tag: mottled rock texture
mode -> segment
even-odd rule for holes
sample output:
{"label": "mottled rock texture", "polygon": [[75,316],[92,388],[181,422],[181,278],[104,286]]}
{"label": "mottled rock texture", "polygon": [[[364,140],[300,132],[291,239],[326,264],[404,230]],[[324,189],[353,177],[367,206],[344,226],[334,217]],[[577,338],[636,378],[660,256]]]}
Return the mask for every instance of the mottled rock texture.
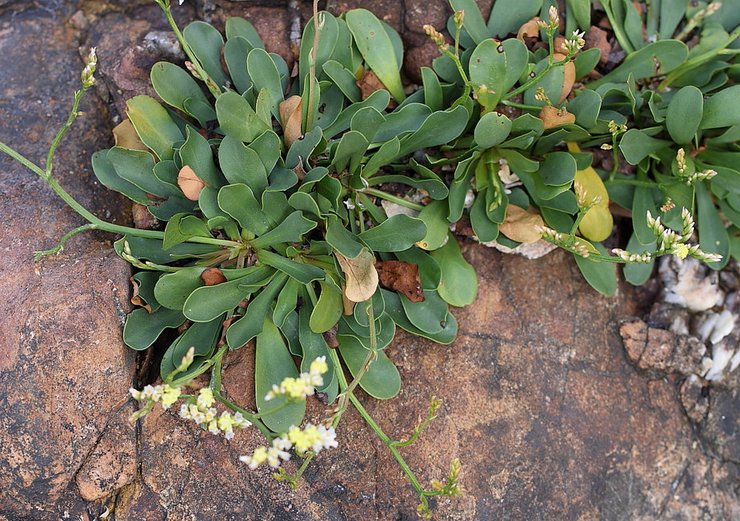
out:
{"label": "mottled rock texture", "polygon": [[[438,418],[404,456],[423,482],[442,477],[454,456],[463,461],[462,496],[436,503],[436,519],[454,520],[608,519],[730,520],[738,518],[737,383],[709,397],[708,411],[689,422],[677,392],[683,377],[635,368],[626,356],[618,327],[624,316],[645,314],[634,292],[624,286],[613,299],[602,298],[587,287],[568,256],[559,251],[533,262],[467,243],[463,252],[480,274],[479,297],[474,305],[457,312],[461,337],[451,346],[440,346],[402,334],[387,353],[398,365],[405,383],[400,396],[392,402],[378,402],[360,395],[369,410],[392,438],[408,434],[434,394],[445,399]],[[203,520],[414,520],[416,500],[394,460],[355,413],[347,413],[339,431],[340,448],[322,454],[308,470],[302,485],[296,492],[270,478],[268,470],[250,472],[237,458],[262,442],[252,430],[242,431],[229,443],[179,420],[174,412],[156,411],[136,429],[126,422],[131,407],[122,400],[135,377],[134,357],[120,342],[120,325],[128,297],[127,268],[111,254],[103,235],[77,236],[62,254],[34,267],[31,251],[52,246],[62,232],[82,222],[30,173],[2,156],[0,160],[2,280],[6,296],[0,306],[0,520],[97,519],[101,512],[118,521]],[[107,144],[111,118],[120,115],[126,96],[144,91],[150,62],[160,59],[142,40],[149,32],[165,28],[156,10],[139,2],[0,2],[0,68],[3,72],[0,137],[38,161],[65,114],[82,65],[77,50],[99,45],[102,84],[83,106],[86,114],[60,151],[56,171],[63,184],[98,212],[124,220],[128,207],[94,182],[89,170],[89,153]],[[185,6],[177,14],[184,19],[205,14],[220,24],[228,13],[246,15],[262,31],[272,52],[290,53],[289,27],[307,12],[305,2],[219,0]],[[327,7],[335,11],[360,5],[374,10],[412,41],[427,12],[433,24],[443,23],[439,2],[374,0],[370,2],[334,0]],[[248,348],[228,356],[224,379],[230,397],[249,405],[253,356]],[[311,401],[309,410],[315,419],[324,414],[319,402]]]}

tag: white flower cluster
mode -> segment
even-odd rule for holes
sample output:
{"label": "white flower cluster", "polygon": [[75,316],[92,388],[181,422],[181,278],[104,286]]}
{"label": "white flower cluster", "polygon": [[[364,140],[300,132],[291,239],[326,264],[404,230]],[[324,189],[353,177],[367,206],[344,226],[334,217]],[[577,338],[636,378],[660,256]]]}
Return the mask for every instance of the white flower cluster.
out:
{"label": "white flower cluster", "polygon": [[570,39],[566,39],[562,46],[563,49],[567,54],[574,55],[584,47],[586,43],[584,37],[586,32],[574,30]]}
{"label": "white flower cluster", "polygon": [[81,81],[84,88],[92,87],[96,83],[96,79],[94,78],[94,74],[96,70],[97,63],[96,48],[92,47],[89,52],[86,62],[85,66],[81,74]]}
{"label": "white flower cluster", "polygon": [[302,399],[314,394],[314,388],[324,386],[323,374],[328,371],[328,366],[324,355],[313,360],[310,365],[308,373],[301,373],[298,378],[287,377],[278,385],[274,385],[271,391],[265,396],[265,400],[270,400],[280,396],[284,396],[290,399]]}
{"label": "white flower cluster", "polygon": [[240,461],[247,464],[250,469],[255,469],[266,462],[271,468],[278,468],[283,461],[289,460],[291,456],[289,452],[293,448],[301,457],[309,450],[316,454],[324,449],[337,447],[336,434],[334,427],[327,427],[323,425],[314,425],[309,423],[303,430],[293,425],[289,428],[288,432],[274,439],[269,447],[262,446],[255,449],[251,456],[240,456]]}
{"label": "white flower cluster", "polygon": [[238,412],[233,415],[225,410],[219,417],[217,409],[213,406],[215,402],[211,388],[201,388],[196,399],[182,404],[179,413],[182,418],[194,421],[203,428],[216,435],[223,433],[226,439],[232,439],[234,436],[234,428],[246,428],[252,424],[247,420]]}
{"label": "white flower cluster", "polygon": [[179,399],[181,392],[181,387],[173,387],[167,384],[154,386],[150,385],[145,386],[141,391],[132,388],[128,389],[132,397],[139,402],[147,402],[147,406],[156,403],[161,403],[163,409],[167,409]]}

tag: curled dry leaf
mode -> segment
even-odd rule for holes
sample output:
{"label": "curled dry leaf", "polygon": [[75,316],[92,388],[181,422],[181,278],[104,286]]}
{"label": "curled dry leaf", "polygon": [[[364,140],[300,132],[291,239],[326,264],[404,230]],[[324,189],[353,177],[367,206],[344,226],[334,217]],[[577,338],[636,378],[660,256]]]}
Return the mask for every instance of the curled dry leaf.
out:
{"label": "curled dry leaf", "polygon": [[[565,100],[572,90],[574,84],[576,79],[576,72],[574,62],[569,61],[563,65],[564,73],[563,85],[558,103],[560,103]],[[566,58],[566,55],[557,52],[557,46],[556,51],[553,56],[556,61],[560,61]]]}
{"label": "curled dry leaf", "polygon": [[200,193],[206,185],[204,181],[198,177],[194,170],[190,166],[186,165],[179,171],[177,181],[178,185],[187,199],[194,201],[198,201]]}
{"label": "curled dry leaf", "polygon": [[378,273],[374,267],[375,257],[368,249],[363,249],[357,257],[351,258],[347,258],[335,251],[337,259],[344,274],[346,283],[344,290],[344,294],[351,302],[363,302],[372,297],[376,290],[378,285]]}
{"label": "curled dry leaf", "polygon": [[227,280],[223,273],[220,269],[213,267],[205,269],[200,276],[201,280],[205,283],[206,286],[211,286],[223,283]]}
{"label": "curled dry leaf", "polygon": [[300,96],[295,95],[288,98],[279,104],[279,109],[280,117],[283,129],[283,138],[287,149],[302,136],[302,100]]}
{"label": "curled dry leaf", "polygon": [[327,331],[322,334],[329,348],[335,349],[339,347],[339,342],[337,338],[337,333],[338,329],[337,325],[335,325]]}
{"label": "curled dry leaf", "polygon": [[377,261],[376,267],[381,285],[387,289],[399,292],[405,296],[412,302],[423,302],[424,298],[423,289],[420,282],[418,265],[408,262],[393,260],[387,261]]}
{"label": "curled dry leaf", "polygon": [[541,110],[538,116],[543,122],[545,130],[558,126],[566,124],[573,124],[576,120],[576,116],[573,114],[568,112],[566,107],[559,109],[553,106],[545,105]]}
{"label": "curled dry leaf", "polygon": [[506,211],[506,215],[503,223],[499,225],[500,232],[510,239],[522,243],[532,243],[537,241],[541,238],[541,234],[537,231],[537,227],[545,226],[540,214],[531,213],[513,204],[508,204]]}
{"label": "curled dry leaf", "polygon": [[538,24],[540,17],[535,17],[530,20],[524,23],[519,29],[517,33],[517,39],[525,42],[525,38],[539,38],[539,34],[540,28]]}
{"label": "curled dry leaf", "polygon": [[116,146],[132,150],[150,151],[147,146],[141,141],[133,125],[129,119],[125,119],[113,129],[114,141]]}
{"label": "curled dry leaf", "polygon": [[152,307],[148,304],[140,297],[139,292],[139,282],[133,277],[129,277],[132,284],[132,295],[130,301],[133,305],[142,307],[147,310],[148,313],[152,314]]}

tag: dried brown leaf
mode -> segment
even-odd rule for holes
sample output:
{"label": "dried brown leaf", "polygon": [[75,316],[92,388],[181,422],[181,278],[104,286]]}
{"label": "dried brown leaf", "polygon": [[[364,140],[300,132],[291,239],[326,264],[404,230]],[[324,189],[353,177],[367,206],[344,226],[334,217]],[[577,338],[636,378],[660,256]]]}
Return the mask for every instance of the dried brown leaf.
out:
{"label": "dried brown leaf", "polygon": [[575,115],[568,112],[566,107],[559,109],[553,106],[546,105],[541,110],[538,117],[543,121],[545,130],[561,125],[575,123],[576,119]]}
{"label": "dried brown leaf", "polygon": [[418,265],[408,262],[393,260],[387,261],[377,261],[376,267],[381,285],[387,289],[400,292],[412,302],[423,302],[425,297],[423,291],[420,280]]}
{"label": "dried brown leaf", "polygon": [[[382,82],[372,70],[366,70],[360,79],[356,81],[356,85],[360,88],[362,100],[366,99],[374,92],[382,89],[386,89],[385,85]],[[387,108],[394,108],[396,104],[392,98]]]}
{"label": "dried brown leaf", "polygon": [[204,282],[206,286],[211,286],[223,283],[227,280],[223,273],[220,269],[213,267],[204,270],[201,274],[200,278]]}
{"label": "dried brown leaf", "polygon": [[522,243],[531,243],[535,242],[541,238],[541,233],[537,231],[537,226],[544,226],[544,223],[540,215],[526,211],[520,207],[510,203],[507,207],[505,219],[503,223],[499,225],[500,232],[510,239]]}
{"label": "dried brown leaf", "polygon": [[280,117],[283,128],[283,137],[285,144],[288,148],[302,136],[302,100],[300,96],[295,95],[288,98],[279,104],[279,109]]}
{"label": "dried brown leaf", "polygon": [[530,20],[524,23],[519,29],[517,33],[517,39],[525,42],[525,38],[539,38],[539,34],[540,28],[538,24],[540,17],[535,17]]}
{"label": "dried brown leaf", "polygon": [[586,49],[593,48],[598,48],[600,51],[600,62],[602,65],[608,62],[611,51],[611,46],[608,41],[607,32],[595,26],[591,26],[587,34],[585,35]]}
{"label": "dried brown leaf", "polygon": [[351,258],[347,258],[337,252],[335,252],[338,261],[345,276],[346,285],[344,289],[344,294],[351,302],[363,302],[372,297],[376,290],[378,285],[378,273],[375,268],[375,256],[368,249],[363,249],[357,257]]}
{"label": "dried brown leaf", "polygon": [[[564,73],[564,79],[560,97],[557,103],[560,103],[565,100],[572,90],[576,77],[575,64],[571,61],[569,61],[563,65]],[[556,52],[552,55],[556,61],[561,61],[567,57],[563,54]]]}
{"label": "dried brown leaf", "polygon": [[132,124],[129,119],[124,119],[120,124],[113,128],[114,141],[116,146],[132,150],[150,151],[147,146],[141,141]]}
{"label": "dried brown leaf", "polygon": [[152,313],[152,307],[145,302],[139,295],[139,282],[133,277],[129,277],[132,284],[132,295],[130,300],[133,305],[142,307],[147,310],[148,313]]}
{"label": "dried brown leaf", "polygon": [[189,166],[185,164],[179,172],[177,181],[178,185],[187,199],[194,201],[198,200],[200,193],[206,185],[204,181],[198,177],[194,170]]}

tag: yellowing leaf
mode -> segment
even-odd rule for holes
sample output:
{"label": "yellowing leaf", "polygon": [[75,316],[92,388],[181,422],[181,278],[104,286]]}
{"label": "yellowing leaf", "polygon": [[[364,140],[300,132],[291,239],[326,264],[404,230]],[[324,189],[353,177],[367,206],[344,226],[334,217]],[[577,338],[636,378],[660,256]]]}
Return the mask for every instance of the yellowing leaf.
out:
{"label": "yellowing leaf", "polygon": [[147,146],[141,141],[133,125],[129,119],[124,119],[120,124],[113,128],[114,141],[116,146],[132,150],[150,151]]}
{"label": "yellowing leaf", "polygon": [[[598,203],[586,213],[580,224],[579,229],[582,235],[587,238],[594,241],[601,241],[607,238],[611,233],[613,225],[613,217],[609,209],[609,198],[607,190],[603,182],[596,171],[590,166],[585,169],[576,171],[574,182],[580,183],[587,195],[587,199],[599,198]],[[570,152],[575,153],[581,152],[579,146],[573,142],[566,143]]]}
{"label": "yellowing leaf", "polygon": [[543,121],[545,130],[565,124],[573,124],[576,120],[576,116],[568,112],[566,107],[559,109],[553,106],[544,105],[541,110],[538,117]]}
{"label": "yellowing leaf", "polygon": [[523,24],[519,29],[517,33],[517,39],[525,42],[525,38],[535,38],[539,39],[540,27],[538,23],[541,19],[538,17],[534,17]]}
{"label": "yellowing leaf", "polygon": [[300,96],[294,95],[279,103],[279,111],[284,133],[283,137],[286,147],[288,148],[301,137],[302,133],[301,129],[302,119],[302,100]]}
{"label": "yellowing leaf", "polygon": [[508,204],[506,211],[506,215],[503,223],[499,225],[499,231],[504,234],[508,238],[521,243],[531,243],[535,242],[541,238],[541,233],[537,230],[536,226],[544,226],[544,223],[540,215],[529,212],[513,204]]}
{"label": "yellowing leaf", "polygon": [[178,185],[187,199],[194,201],[198,201],[201,190],[206,186],[206,183],[198,177],[194,170],[189,166],[186,165],[179,171],[177,181]]}
{"label": "yellowing leaf", "polygon": [[600,205],[596,205],[590,209],[584,216],[579,226],[580,233],[588,239],[594,241],[603,241],[611,234],[613,225],[613,218],[611,213],[608,208]]}
{"label": "yellowing leaf", "polygon": [[351,258],[347,258],[335,251],[335,254],[342,270],[344,272],[346,284],[344,289],[344,293],[347,299],[353,302],[363,302],[371,298],[377,289],[378,283],[378,274],[374,265],[375,257],[368,249],[364,248],[357,257]]}

